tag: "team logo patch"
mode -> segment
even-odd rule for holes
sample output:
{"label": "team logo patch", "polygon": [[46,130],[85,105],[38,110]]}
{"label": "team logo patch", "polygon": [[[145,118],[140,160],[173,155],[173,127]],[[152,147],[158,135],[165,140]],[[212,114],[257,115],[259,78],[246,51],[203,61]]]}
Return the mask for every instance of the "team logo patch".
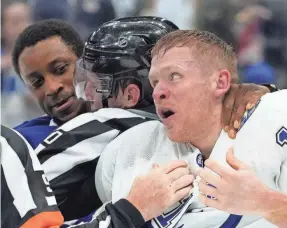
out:
{"label": "team logo patch", "polygon": [[287,129],[284,127],[282,127],[276,134],[276,140],[277,144],[279,144],[282,148],[285,145],[287,145]]}
{"label": "team logo patch", "polygon": [[261,100],[258,100],[254,107],[251,109],[245,112],[245,113],[242,119],[241,124],[238,130],[239,131],[247,121],[249,118],[254,112],[258,106]]}
{"label": "team logo patch", "polygon": [[199,166],[203,168],[203,158],[202,154],[198,154],[196,158],[196,161]]}

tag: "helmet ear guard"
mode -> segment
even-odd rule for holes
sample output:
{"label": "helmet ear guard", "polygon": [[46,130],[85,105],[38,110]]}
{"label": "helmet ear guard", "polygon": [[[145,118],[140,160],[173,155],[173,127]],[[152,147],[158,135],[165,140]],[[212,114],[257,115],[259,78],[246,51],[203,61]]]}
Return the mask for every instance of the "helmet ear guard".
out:
{"label": "helmet ear guard", "polygon": [[[76,65],[74,82],[78,96],[92,101],[96,99],[101,99],[104,106],[107,107],[107,99],[112,96],[116,96],[118,82],[122,80],[137,80],[136,84],[140,86],[141,94],[140,100],[137,106],[145,106],[153,104],[152,94],[153,90],[149,82],[148,78],[151,62],[151,56],[150,52],[158,40],[165,35],[170,32],[178,29],[178,27],[169,21],[159,17],[126,17],[107,22],[98,28],[89,38],[85,45],[82,62]],[[83,81],[89,81],[93,86],[89,85]],[[93,88],[93,92],[89,91]],[[92,98],[94,95],[96,98]]]}

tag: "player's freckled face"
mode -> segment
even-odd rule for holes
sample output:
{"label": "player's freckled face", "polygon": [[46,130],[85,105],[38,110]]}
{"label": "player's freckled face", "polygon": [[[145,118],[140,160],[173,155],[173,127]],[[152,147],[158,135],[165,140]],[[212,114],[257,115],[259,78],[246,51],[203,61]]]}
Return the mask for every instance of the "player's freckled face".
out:
{"label": "player's freckled face", "polygon": [[19,58],[19,67],[21,76],[45,113],[63,122],[65,122],[73,118],[81,112],[82,112],[85,107],[85,102],[82,100],[78,100],[75,95],[73,83],[73,74],[77,57],[71,47],[67,46],[59,37],[52,37],[39,42],[35,45],[24,49]]}
{"label": "player's freckled face", "polygon": [[168,135],[171,140],[181,142],[188,142],[195,137],[198,132],[202,130],[201,124],[208,116],[210,108],[209,105],[209,101],[211,94],[210,89],[210,83],[208,77],[204,77],[202,72],[199,68],[193,55],[189,47],[174,47],[166,51],[164,55],[160,54],[154,56],[152,60],[152,64],[149,77],[152,85],[154,89],[153,96],[158,114],[161,118],[167,130]]}

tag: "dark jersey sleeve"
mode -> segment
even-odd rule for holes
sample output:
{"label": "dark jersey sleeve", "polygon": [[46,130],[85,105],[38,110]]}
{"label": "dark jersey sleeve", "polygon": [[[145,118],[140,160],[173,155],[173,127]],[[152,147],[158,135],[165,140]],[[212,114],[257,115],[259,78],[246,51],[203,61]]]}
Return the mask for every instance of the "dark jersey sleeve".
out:
{"label": "dark jersey sleeve", "polygon": [[49,224],[61,226],[63,218],[57,207],[56,201],[52,191],[39,162],[30,145],[18,134],[14,131],[6,127],[1,126],[1,176],[1,223],[2,227],[12,228],[13,227],[45,227],[38,224],[44,224],[49,228]]}
{"label": "dark jersey sleeve", "polygon": [[130,203],[126,199],[122,199],[117,202],[113,204],[112,203],[108,203],[104,205],[99,209],[88,216],[71,222],[67,222],[60,228],[65,228],[74,227],[75,224],[77,228],[139,228],[143,226],[145,222],[142,216],[138,210]]}
{"label": "dark jersey sleeve", "polygon": [[10,228],[57,228],[61,227],[90,228],[128,228],[141,227],[144,223],[142,216],[135,207],[126,200],[122,199],[114,204],[109,203],[103,206],[98,210],[83,218],[75,220],[71,222],[63,223],[64,219],[61,213],[58,209],[55,198],[39,162],[30,145],[18,134],[14,131],[1,125],[1,134],[0,138],[1,152],[1,227]]}

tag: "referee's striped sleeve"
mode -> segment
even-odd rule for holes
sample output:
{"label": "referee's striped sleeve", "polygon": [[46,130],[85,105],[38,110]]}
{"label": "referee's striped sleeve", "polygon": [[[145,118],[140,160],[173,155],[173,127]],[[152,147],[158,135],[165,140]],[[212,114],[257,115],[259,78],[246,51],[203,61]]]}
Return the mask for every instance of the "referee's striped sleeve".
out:
{"label": "referee's striped sleeve", "polygon": [[[59,225],[63,222],[63,218],[57,207],[55,198],[50,187],[49,183],[46,178],[39,162],[31,146],[16,132],[4,126],[1,126],[1,135],[0,139],[1,149],[1,194],[6,197],[1,199],[1,218],[2,216],[1,223],[2,227],[49,227],[49,224],[54,225]],[[40,226],[40,224],[45,225],[46,226]]]}
{"label": "referee's striped sleeve", "polygon": [[56,202],[49,184],[45,177],[44,173],[38,160],[30,145],[16,132],[6,127],[1,126],[0,146],[1,156],[1,227],[7,227],[12,228],[16,227],[27,228],[73,228],[139,228],[145,223],[141,215],[135,207],[127,201],[123,199],[113,204],[109,203],[88,216],[69,223],[63,224],[63,217],[57,207]]}

